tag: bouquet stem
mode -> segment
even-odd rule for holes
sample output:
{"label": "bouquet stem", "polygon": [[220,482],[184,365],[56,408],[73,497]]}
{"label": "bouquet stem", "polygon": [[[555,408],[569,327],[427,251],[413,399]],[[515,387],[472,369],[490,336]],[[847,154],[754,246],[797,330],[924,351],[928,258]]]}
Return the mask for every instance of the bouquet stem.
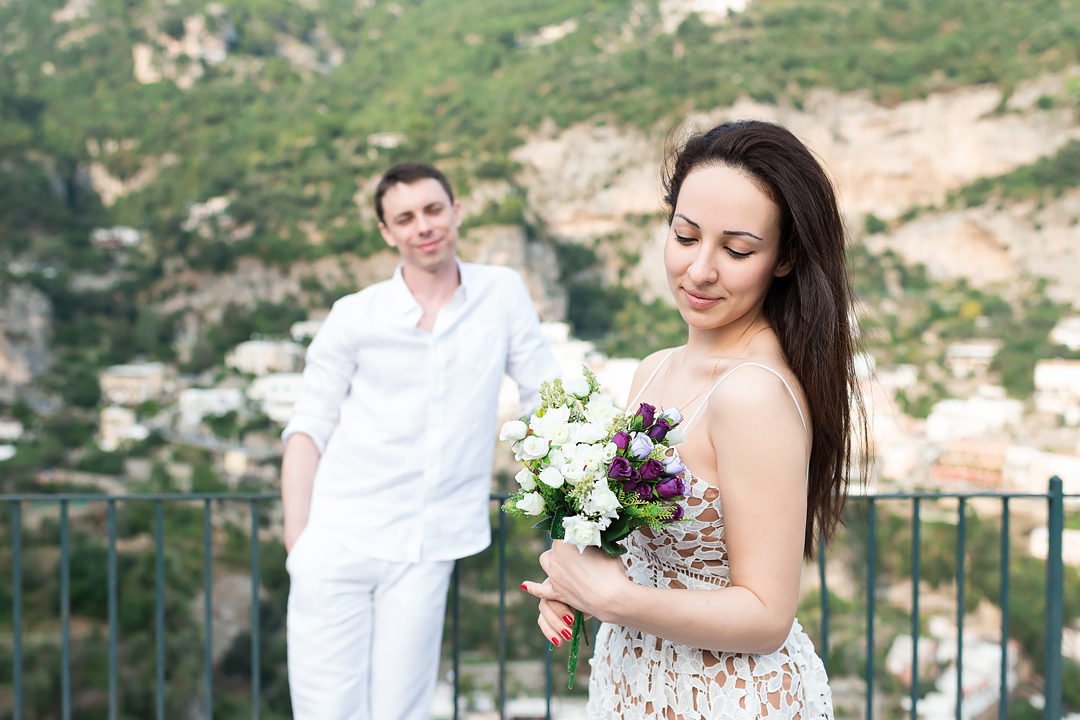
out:
{"label": "bouquet stem", "polygon": [[572,628],[572,635],[569,647],[568,666],[569,678],[568,689],[572,689],[574,681],[577,662],[577,658],[580,638],[584,633],[587,645],[589,643],[585,628],[583,613],[579,610],[575,610]]}

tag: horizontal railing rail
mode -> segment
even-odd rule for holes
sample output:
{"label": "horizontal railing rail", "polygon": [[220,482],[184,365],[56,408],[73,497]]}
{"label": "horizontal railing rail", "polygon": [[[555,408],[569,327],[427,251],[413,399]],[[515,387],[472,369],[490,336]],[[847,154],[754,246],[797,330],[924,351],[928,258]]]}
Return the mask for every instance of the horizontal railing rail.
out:
{"label": "horizontal railing rail", "polygon": [[[109,719],[119,718],[119,625],[118,506],[145,504],[152,510],[152,541],[154,560],[153,656],[154,674],[153,713],[158,719],[166,717],[167,666],[165,509],[181,505],[202,507],[202,608],[201,689],[197,703],[210,718],[215,707],[214,626],[214,513],[240,506],[249,516],[247,558],[250,569],[250,708],[252,717],[259,717],[262,711],[260,609],[260,518],[262,510],[281,501],[277,493],[137,493],[120,495],[88,493],[27,493],[0,495],[0,517],[10,522],[11,699],[13,720],[23,720],[26,713],[24,651],[24,585],[26,577],[24,532],[30,510],[53,509],[58,523],[58,598],[59,682],[59,717],[69,720],[73,713],[73,699],[83,688],[73,687],[72,667],[71,558],[72,508],[103,509],[106,561],[107,689],[105,693]],[[879,554],[879,507],[887,503],[911,504],[911,677],[908,697],[910,718],[917,718],[921,693],[919,671],[921,547],[924,503],[948,500],[956,503],[956,637],[955,718],[964,718],[963,670],[968,507],[975,501],[1000,502],[999,597],[1001,612],[998,716],[1005,719],[1008,707],[1011,512],[1017,500],[1045,502],[1048,538],[1045,590],[1045,641],[1043,663],[1043,718],[1062,717],[1064,597],[1063,554],[1065,502],[1080,496],[1063,494],[1061,479],[1053,477],[1046,493],[973,492],[894,492],[852,495],[848,503],[865,514],[865,718],[875,718],[876,639],[875,635]],[[497,562],[497,704],[501,717],[507,717],[507,518],[496,512],[494,539]],[[454,718],[461,712],[461,590],[459,572],[455,568],[449,605]],[[820,612],[819,649],[827,666],[830,655],[831,604],[827,570],[828,552],[817,553]],[[553,690],[552,654],[550,646],[544,658],[545,716],[551,719]],[[493,493],[490,500],[501,505],[507,496]]]}

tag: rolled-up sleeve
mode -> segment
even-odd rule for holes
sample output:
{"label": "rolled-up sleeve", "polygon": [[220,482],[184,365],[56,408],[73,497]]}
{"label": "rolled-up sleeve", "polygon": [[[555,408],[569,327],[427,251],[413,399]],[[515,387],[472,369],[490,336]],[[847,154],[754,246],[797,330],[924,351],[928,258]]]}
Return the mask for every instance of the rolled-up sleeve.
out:
{"label": "rolled-up sleeve", "polygon": [[522,409],[528,412],[539,405],[539,392],[540,384],[560,376],[562,369],[541,332],[539,319],[533,301],[520,277],[514,272],[509,304],[510,342],[507,357],[506,372],[519,386],[519,398]]}
{"label": "rolled-up sleeve", "polygon": [[354,329],[356,317],[350,318],[357,310],[347,297],[335,303],[306,353],[301,389],[289,421],[281,436],[284,443],[293,433],[303,433],[312,438],[320,453],[324,452],[326,444],[337,423],[342,403],[348,394],[351,382],[357,366],[357,343],[361,341]]}

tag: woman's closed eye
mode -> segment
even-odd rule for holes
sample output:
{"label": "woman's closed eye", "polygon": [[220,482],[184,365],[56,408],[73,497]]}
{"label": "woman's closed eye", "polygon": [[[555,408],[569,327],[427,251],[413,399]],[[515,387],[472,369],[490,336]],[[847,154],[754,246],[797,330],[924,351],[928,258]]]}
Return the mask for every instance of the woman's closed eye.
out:
{"label": "woman's closed eye", "polygon": [[748,258],[755,253],[753,251],[747,252],[741,252],[737,251],[730,247],[725,247],[725,251],[732,257],[739,260]]}

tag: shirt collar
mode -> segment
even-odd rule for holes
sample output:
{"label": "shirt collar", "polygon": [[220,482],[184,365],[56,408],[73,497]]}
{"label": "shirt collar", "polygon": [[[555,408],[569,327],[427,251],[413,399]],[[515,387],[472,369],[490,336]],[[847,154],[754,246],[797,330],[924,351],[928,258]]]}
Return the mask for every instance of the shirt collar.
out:
{"label": "shirt collar", "polygon": [[[402,320],[412,325],[416,325],[420,320],[423,314],[423,309],[410,290],[404,280],[403,273],[403,264],[399,262],[395,269],[390,282],[394,291]],[[467,302],[469,295],[469,288],[475,281],[472,265],[464,262],[455,256],[455,262],[458,268],[460,283],[450,304],[454,305]]]}

